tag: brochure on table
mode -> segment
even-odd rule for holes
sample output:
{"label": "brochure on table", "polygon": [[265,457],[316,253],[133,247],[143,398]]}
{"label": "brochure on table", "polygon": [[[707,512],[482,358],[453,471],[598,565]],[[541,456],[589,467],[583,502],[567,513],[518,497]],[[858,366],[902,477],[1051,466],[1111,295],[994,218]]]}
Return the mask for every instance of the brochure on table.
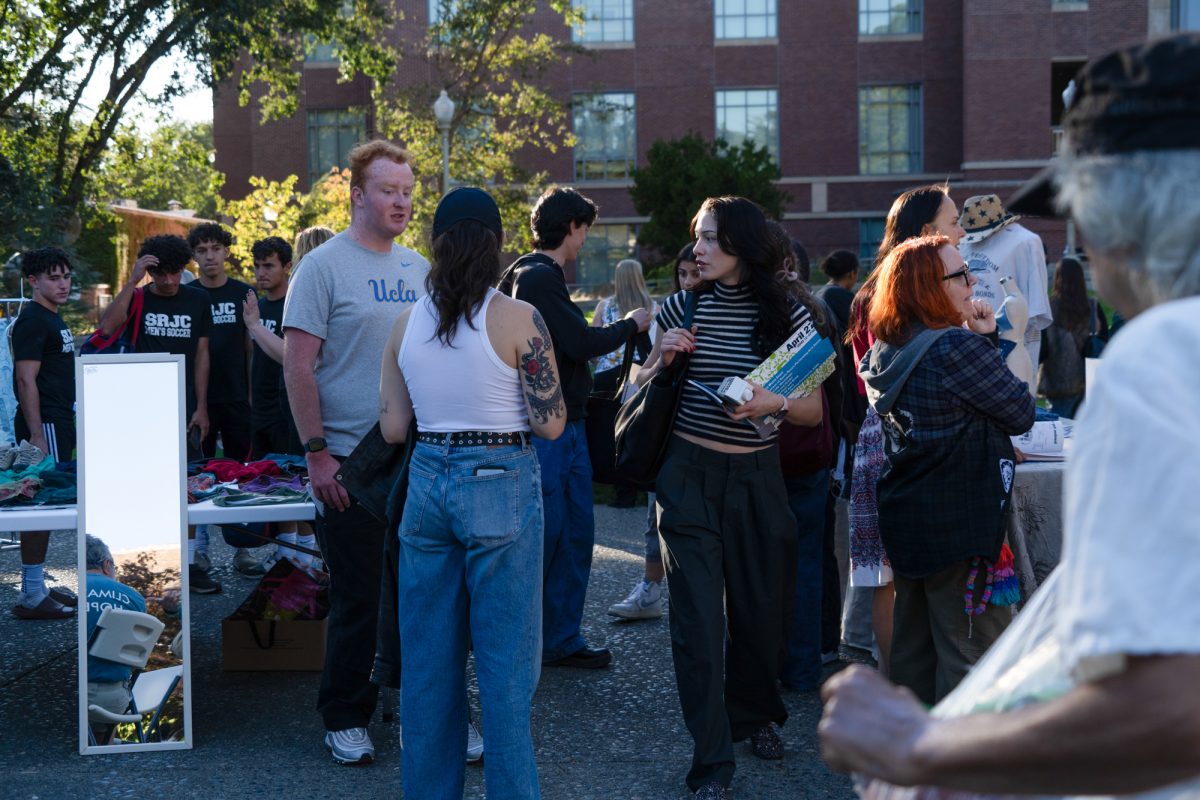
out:
{"label": "brochure on table", "polygon": [[1023,453],[1027,461],[1066,461],[1073,424],[1063,419],[1036,421],[1032,428],[1025,433],[1011,438],[1014,447]]}

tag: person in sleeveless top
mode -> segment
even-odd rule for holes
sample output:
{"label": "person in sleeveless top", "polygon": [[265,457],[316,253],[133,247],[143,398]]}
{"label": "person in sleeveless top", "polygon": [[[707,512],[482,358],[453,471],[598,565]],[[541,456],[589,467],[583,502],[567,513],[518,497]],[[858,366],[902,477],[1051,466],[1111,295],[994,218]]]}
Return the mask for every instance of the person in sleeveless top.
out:
{"label": "person in sleeveless top", "polygon": [[402,651],[401,708],[404,795],[431,800],[462,798],[468,710],[465,668],[468,650],[473,649],[488,748],[484,768],[488,797],[503,800],[540,798],[530,725],[531,705],[541,668],[543,515],[540,472],[530,433],[551,441],[563,432],[567,417],[551,340],[545,321],[531,305],[496,292],[503,232],[499,210],[491,196],[477,188],[459,187],[442,198],[433,220],[432,266],[426,282],[427,296],[398,318],[384,350],[380,391],[380,426],[386,441],[403,443],[415,414],[418,436],[409,469],[408,492],[400,525],[399,622]]}

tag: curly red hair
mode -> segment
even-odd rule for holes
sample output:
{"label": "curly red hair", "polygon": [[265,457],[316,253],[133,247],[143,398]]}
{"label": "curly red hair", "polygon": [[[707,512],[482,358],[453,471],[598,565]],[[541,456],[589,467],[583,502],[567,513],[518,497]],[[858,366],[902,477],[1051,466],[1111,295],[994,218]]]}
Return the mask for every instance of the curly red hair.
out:
{"label": "curly red hair", "polygon": [[912,238],[898,245],[888,253],[878,268],[879,273],[869,311],[869,327],[876,338],[894,345],[902,344],[910,338],[912,325],[919,323],[930,329],[962,326],[962,312],[956,308],[943,289],[945,265],[939,253],[941,248],[950,244],[949,239],[941,234]]}

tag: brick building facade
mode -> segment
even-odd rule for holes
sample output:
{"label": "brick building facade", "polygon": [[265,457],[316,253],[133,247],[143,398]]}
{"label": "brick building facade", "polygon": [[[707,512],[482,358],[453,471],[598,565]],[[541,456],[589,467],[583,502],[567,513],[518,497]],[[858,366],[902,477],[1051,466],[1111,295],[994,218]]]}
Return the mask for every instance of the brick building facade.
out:
{"label": "brick building facade", "polygon": [[[791,195],[784,222],[816,258],[837,247],[870,253],[882,234],[883,217],[895,196],[908,187],[949,180],[956,202],[981,192],[1007,195],[1052,156],[1062,88],[1087,58],[1174,28],[1200,26],[1199,0],[595,0],[587,8],[594,20],[574,38],[591,51],[549,77],[551,89],[568,104],[579,146],[539,157],[530,167],[548,170],[553,181],[576,186],[601,204],[602,216],[573,278],[582,284],[607,282],[611,263],[628,252],[640,222],[628,193],[628,169],[644,163],[650,144],[696,131],[707,138],[749,136],[769,146],[781,167],[780,185]],[[369,104],[369,88],[363,80],[338,85],[336,65],[317,55],[304,65],[300,110],[292,118],[263,126],[256,107],[239,108],[233,89],[216,92],[214,118],[217,167],[227,175],[226,194],[241,196],[253,174],[278,180],[294,172],[302,183],[338,162],[353,141],[370,132],[370,118],[342,110]],[[396,31],[427,25],[438,0],[396,0],[406,19]],[[1066,230],[1062,224],[1031,221],[1054,256],[1063,250]],[[567,38],[573,35],[551,12],[542,9],[529,25]]]}

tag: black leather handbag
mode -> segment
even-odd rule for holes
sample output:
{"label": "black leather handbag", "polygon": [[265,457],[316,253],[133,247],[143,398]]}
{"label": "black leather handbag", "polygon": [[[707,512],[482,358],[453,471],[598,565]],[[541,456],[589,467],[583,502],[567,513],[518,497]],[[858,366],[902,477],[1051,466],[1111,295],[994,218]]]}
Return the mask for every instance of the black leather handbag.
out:
{"label": "black leather handbag", "polygon": [[[666,453],[687,375],[690,358],[690,354],[677,352],[670,364],[662,369],[619,409],[615,424],[615,469],[626,482],[642,486],[653,485]],[[687,292],[682,327],[690,329],[695,313],[696,301],[695,292]]]}
{"label": "black leather handbag", "polygon": [[615,463],[615,429],[617,416],[622,406],[622,400],[632,367],[635,350],[635,337],[631,337],[625,347],[623,361],[617,378],[615,391],[594,391],[587,400],[585,426],[588,449],[594,482],[611,485],[631,485],[617,469]]}

